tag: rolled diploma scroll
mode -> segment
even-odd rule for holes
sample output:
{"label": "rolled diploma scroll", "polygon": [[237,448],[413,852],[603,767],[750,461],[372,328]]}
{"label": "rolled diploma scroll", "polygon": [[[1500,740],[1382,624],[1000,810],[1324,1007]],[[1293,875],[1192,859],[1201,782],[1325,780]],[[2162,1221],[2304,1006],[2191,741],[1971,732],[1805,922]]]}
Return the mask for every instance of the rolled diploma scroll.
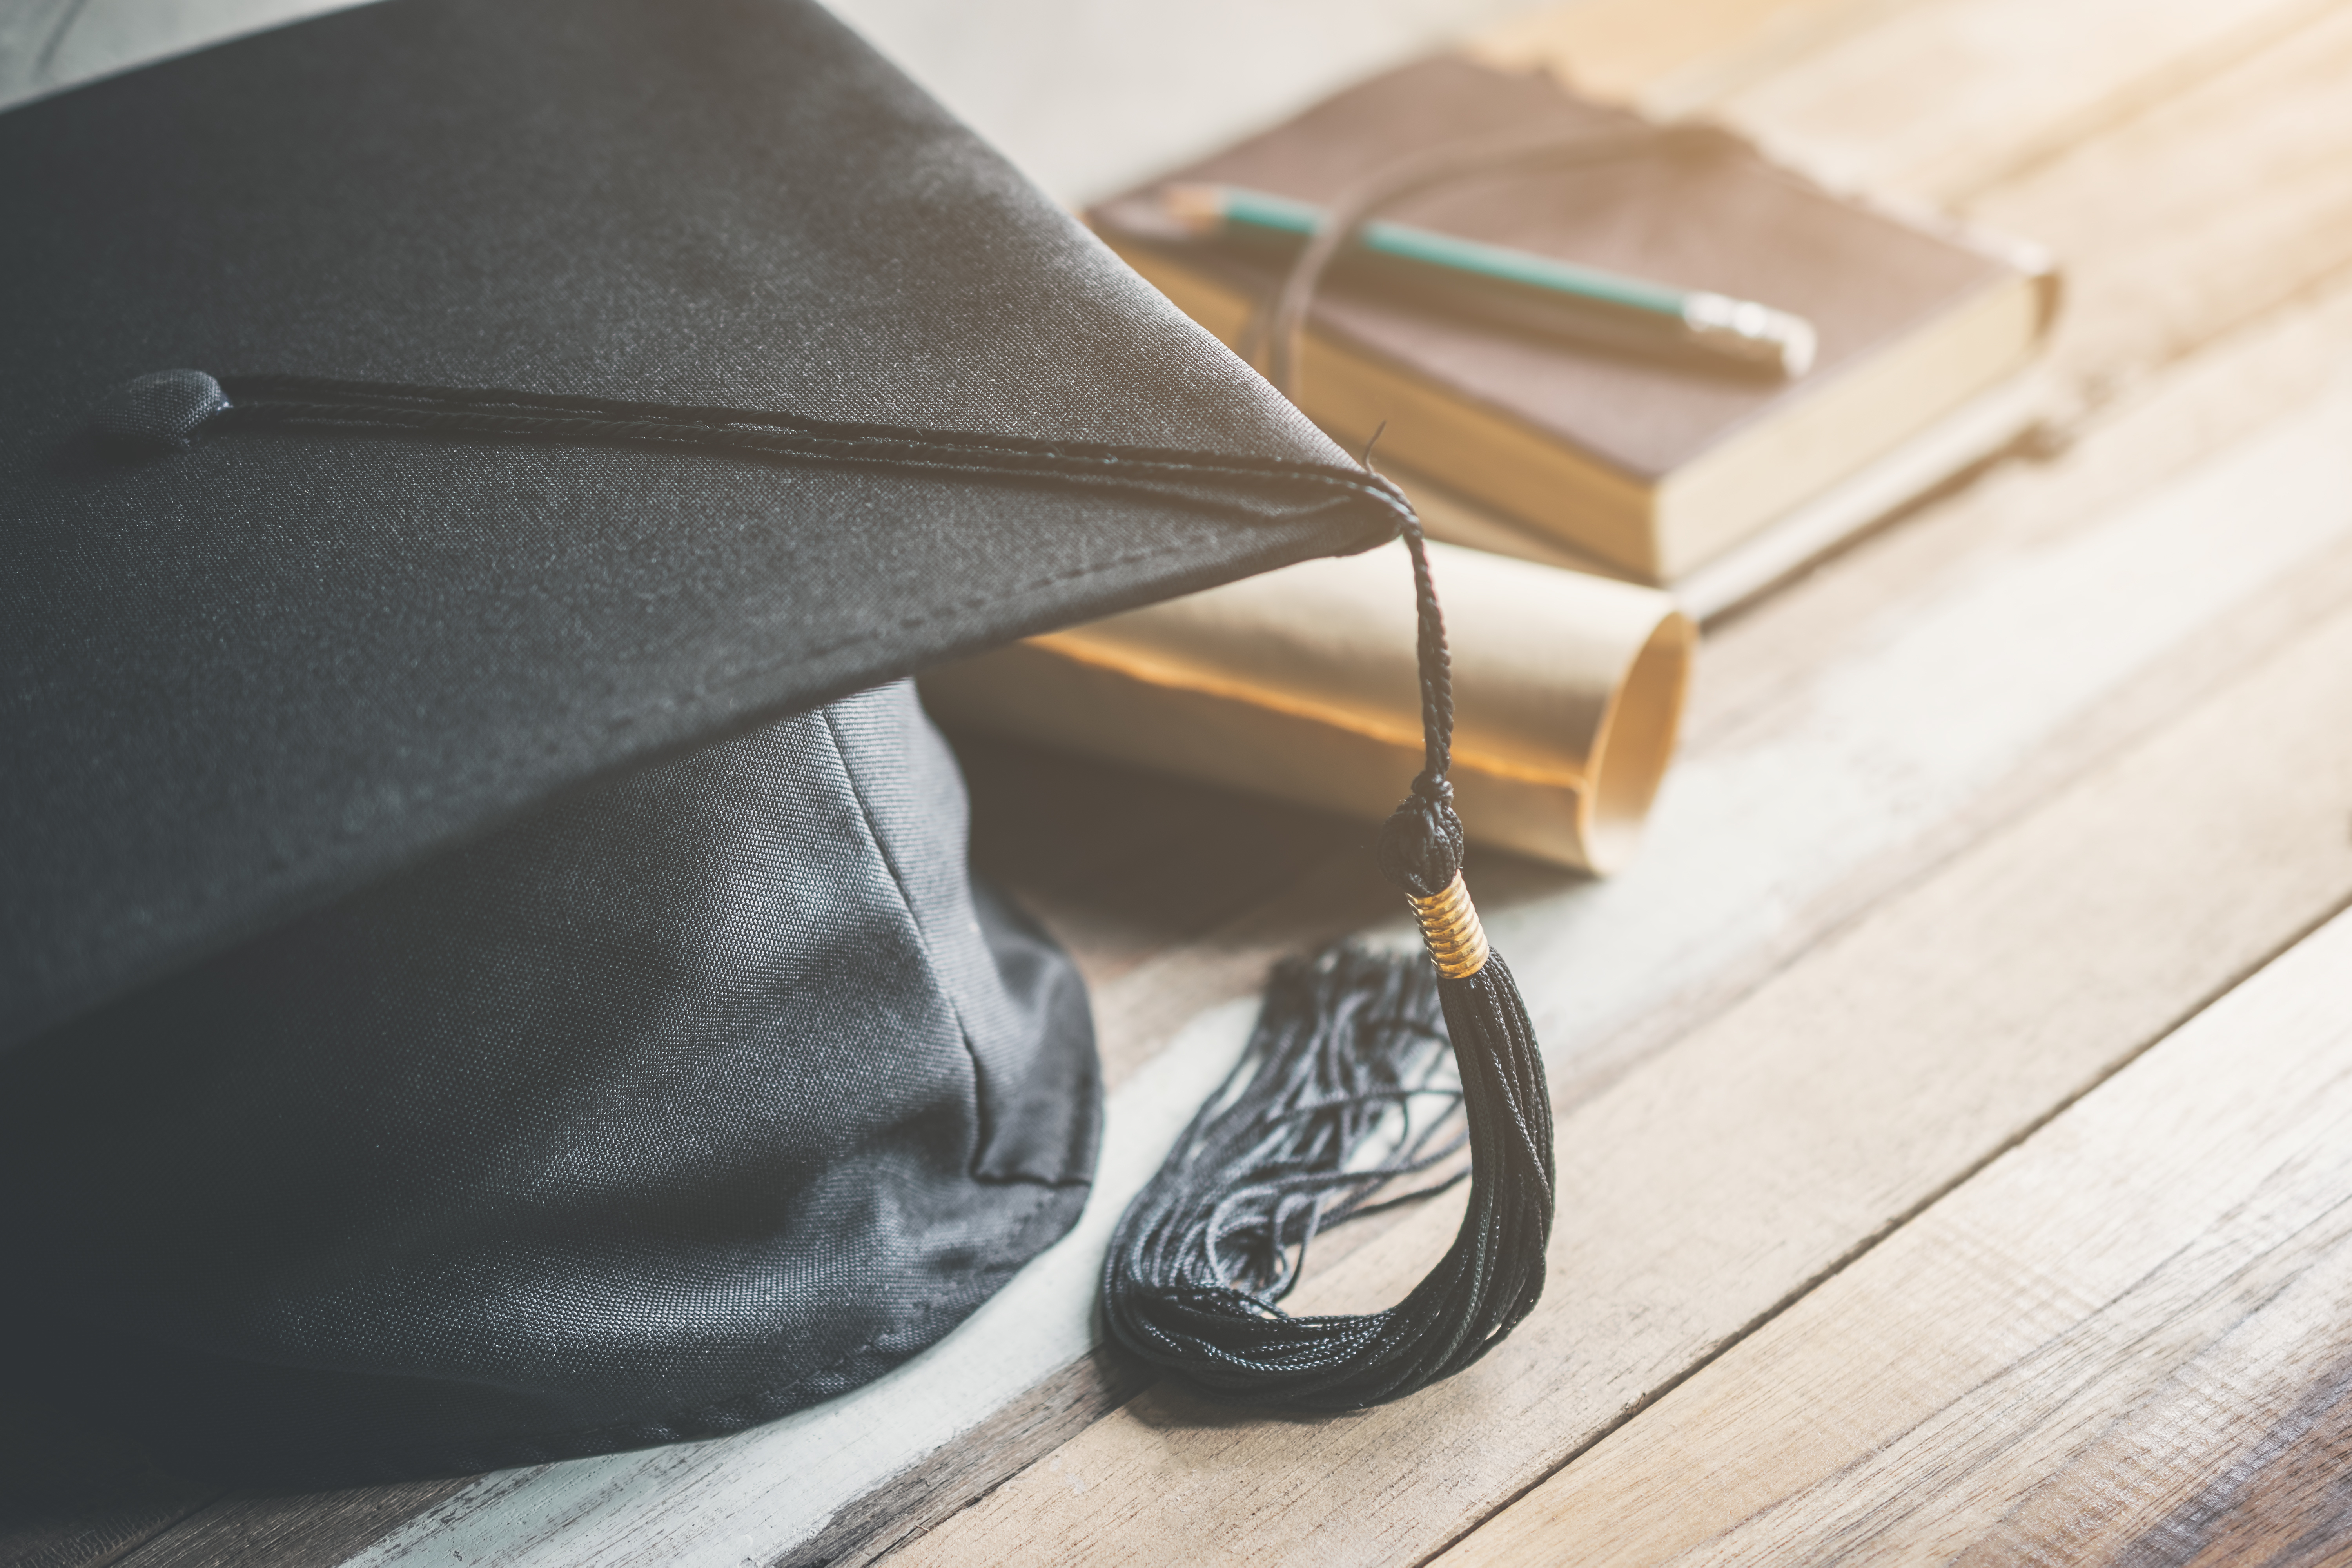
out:
{"label": "rolled diploma scroll", "polygon": [[[924,676],[924,700],[942,722],[1019,736],[1058,747],[1378,820],[1392,810],[1423,764],[1411,566],[1401,542],[1356,557],[1319,560],[1012,646]],[[1457,714],[1452,776],[1470,838],[1604,875],[1626,862],[1674,750],[1696,636],[1692,623],[1659,591],[1433,542],[1428,548],[1451,643]]]}

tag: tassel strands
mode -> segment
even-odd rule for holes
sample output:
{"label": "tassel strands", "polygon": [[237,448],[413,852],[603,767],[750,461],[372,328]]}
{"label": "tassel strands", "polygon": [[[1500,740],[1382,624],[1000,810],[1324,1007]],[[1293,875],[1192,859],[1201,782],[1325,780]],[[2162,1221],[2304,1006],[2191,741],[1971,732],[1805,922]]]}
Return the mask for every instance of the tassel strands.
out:
{"label": "tassel strands", "polygon": [[[1417,520],[1403,528],[1415,574],[1425,766],[1380,835],[1378,861],[1415,912],[1429,958],[1382,958],[1346,945],[1278,967],[1244,1060],[1120,1221],[1106,1265],[1103,1308],[1111,1335],[1130,1352],[1213,1396],[1237,1403],[1298,1409],[1349,1410],[1398,1399],[1469,1365],[1511,1331],[1539,1299],[1554,1206],[1553,1127],[1538,1047],[1508,965],[1491,950],[1460,876],[1464,836],[1447,780],[1454,707],[1444,627]],[[1470,1151],[1468,1208],[1447,1254],[1400,1304],[1371,1315],[1293,1317],[1280,1309],[1317,1230],[1449,1186],[1460,1174],[1375,1202],[1388,1184],[1436,1167],[1465,1142]],[[1441,1018],[1458,1080],[1458,1099],[1432,1117],[1425,1102],[1442,1092],[1434,1026]]]}

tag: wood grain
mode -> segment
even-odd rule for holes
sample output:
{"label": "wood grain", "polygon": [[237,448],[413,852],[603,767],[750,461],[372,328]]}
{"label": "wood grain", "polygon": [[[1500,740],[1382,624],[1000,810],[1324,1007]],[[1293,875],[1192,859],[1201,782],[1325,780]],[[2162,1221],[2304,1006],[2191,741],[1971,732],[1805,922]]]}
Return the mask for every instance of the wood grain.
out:
{"label": "wood grain", "polygon": [[2352,64],[2352,10],[2341,7],[2101,137],[2074,146],[2021,179],[1982,191],[1964,207],[1970,217],[2044,241],[2059,253],[2068,272],[2071,300],[2058,324],[2053,360],[2080,400],[2108,399],[2199,347],[2263,317],[2352,265],[2352,97],[2342,90]]}
{"label": "wood grain", "polygon": [[[2320,738],[2352,700],[2352,614],[2339,614],[2285,652],[1813,951],[1728,1013],[1567,1119],[1560,1129],[1562,1211],[1550,1294],[1514,1338],[1469,1372],[1404,1404],[1321,1424],[1236,1420],[1161,1388],[1109,1417],[902,1553],[906,1564],[997,1562],[1042,1539],[1070,1561],[1408,1563],[1444,1544],[1901,1224],[1912,1213],[2352,894],[2352,731]],[[1310,1286],[1319,1301],[1391,1298],[1434,1258],[1444,1237],[1407,1226]]]}
{"label": "wood grain", "polygon": [[263,1562],[289,1568],[330,1568],[379,1537],[390,1526],[435,1505],[468,1483],[460,1479],[316,1493],[236,1497],[215,1503],[119,1560],[120,1568],[235,1568]]}
{"label": "wood grain", "polygon": [[1544,68],[1589,96],[1630,104],[1668,118],[1722,97],[1876,20],[1898,0],[1576,0],[1570,4],[1509,19],[1467,39],[1465,52],[1504,69]]}
{"label": "wood grain", "polygon": [[2242,0],[2226,6],[2180,0],[1924,0],[1867,28],[1848,32],[1751,85],[1708,105],[1708,110],[1833,184],[1945,203],[2002,182],[2054,153],[2077,145],[2251,52],[2263,49],[2327,12],[2334,0]]}
{"label": "wood grain", "polygon": [[877,1489],[835,1515],[823,1530],[777,1558],[774,1568],[840,1568],[879,1559],[986,1494],[1019,1467],[1006,1463],[1006,1455],[1047,1453],[1130,1399],[1151,1382],[1148,1369],[1110,1349],[1098,1347],[976,1427],[943,1452],[937,1462],[915,1468],[895,1486]]}
{"label": "wood grain", "polygon": [[2337,917],[1902,1230],[1446,1554],[1445,1568],[1581,1563],[1827,1562],[2090,1564],[2194,1559],[2227,1542],[2290,1545],[2312,1525],[2336,1552],[2349,1551],[2341,1461],[2352,1427],[2352,916]]}

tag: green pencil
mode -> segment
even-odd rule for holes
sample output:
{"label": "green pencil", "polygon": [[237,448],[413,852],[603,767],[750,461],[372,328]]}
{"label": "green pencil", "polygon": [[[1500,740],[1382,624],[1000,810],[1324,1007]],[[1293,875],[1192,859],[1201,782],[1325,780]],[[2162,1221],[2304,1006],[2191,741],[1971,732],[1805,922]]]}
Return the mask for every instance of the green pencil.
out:
{"label": "green pencil", "polygon": [[[1521,326],[1657,352],[1691,350],[1794,378],[1806,373],[1814,360],[1817,335],[1804,318],[1759,303],[1705,290],[1691,290],[1398,223],[1375,220],[1357,231],[1348,259],[1371,262],[1443,303]],[[1236,186],[1181,184],[1168,188],[1162,197],[1167,212],[1192,229],[1288,244],[1314,236],[1325,218],[1322,210],[1309,204]]]}

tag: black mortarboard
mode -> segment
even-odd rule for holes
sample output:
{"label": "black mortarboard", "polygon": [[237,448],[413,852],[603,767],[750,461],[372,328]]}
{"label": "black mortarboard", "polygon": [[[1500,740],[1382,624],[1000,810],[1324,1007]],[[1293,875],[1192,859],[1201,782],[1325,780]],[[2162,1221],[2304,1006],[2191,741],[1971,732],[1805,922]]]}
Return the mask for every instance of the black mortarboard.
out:
{"label": "black mortarboard", "polygon": [[488,1468],[734,1429],[855,1386],[935,1340],[1075,1218],[1091,1173],[1099,1097],[1084,994],[1053,942],[966,872],[961,782],[900,677],[960,652],[1396,533],[1402,504],[831,18],[805,0],[395,0],[238,42],[0,116],[7,359],[0,373],[1,641],[8,669],[0,1004],[0,1242],[10,1263],[9,1353],[212,1468],[338,1479]]}

